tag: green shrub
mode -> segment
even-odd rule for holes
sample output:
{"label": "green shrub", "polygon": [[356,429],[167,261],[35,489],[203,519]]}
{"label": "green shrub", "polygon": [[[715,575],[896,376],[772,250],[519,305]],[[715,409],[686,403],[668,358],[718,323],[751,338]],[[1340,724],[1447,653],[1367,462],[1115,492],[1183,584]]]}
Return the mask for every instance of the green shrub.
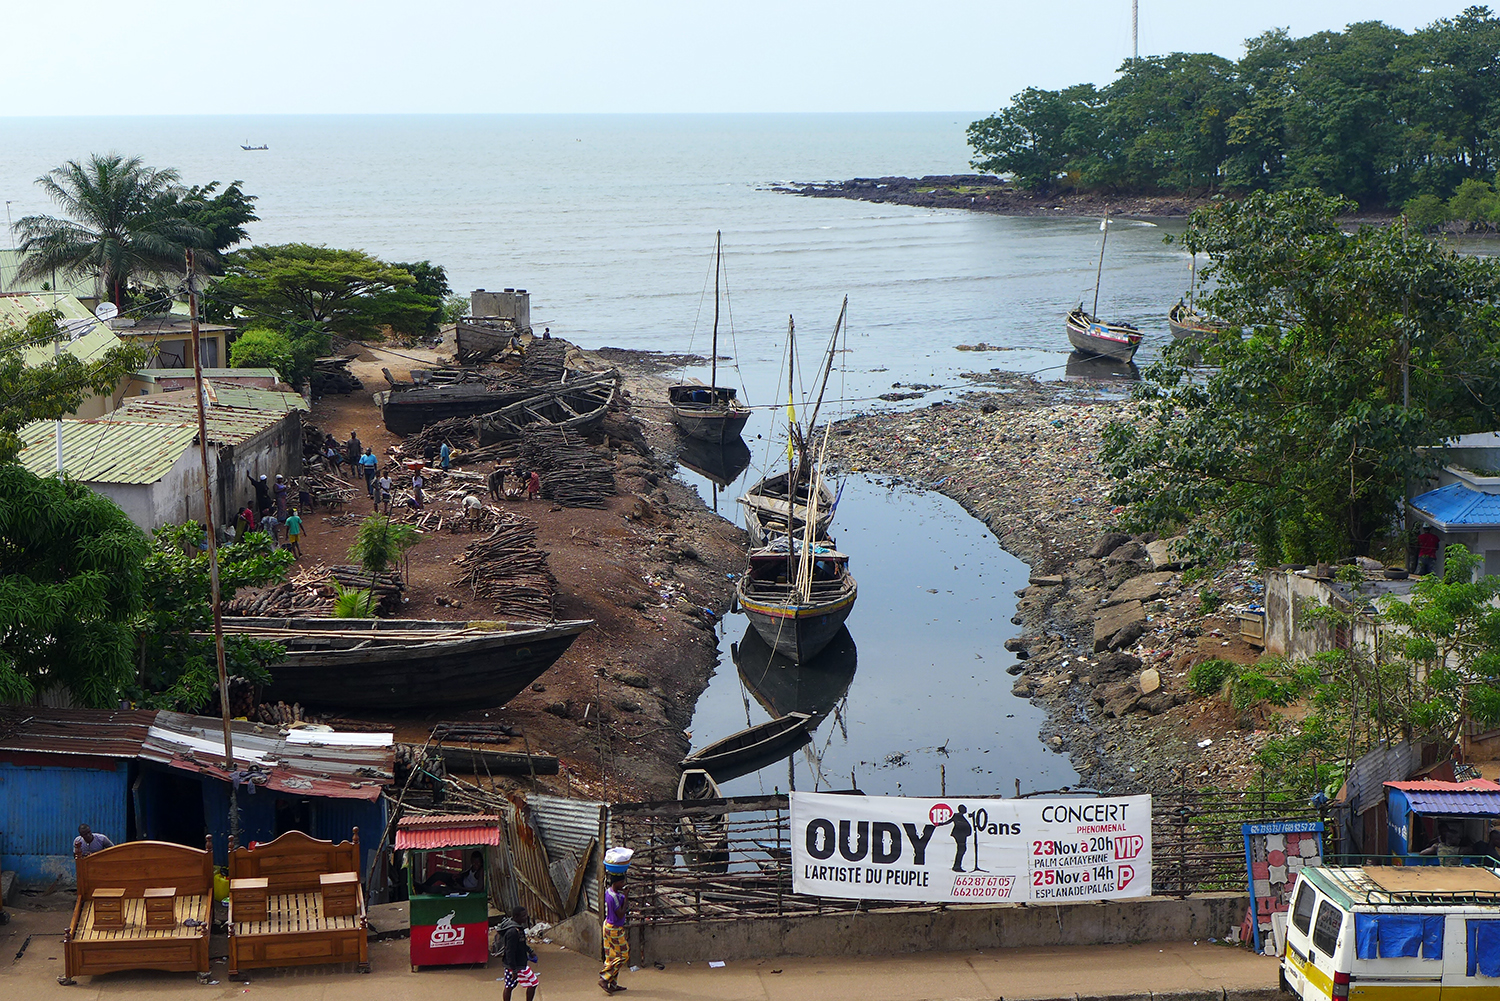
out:
{"label": "green shrub", "polygon": [[1225,600],[1221,592],[1215,589],[1206,588],[1201,591],[1199,611],[1201,615],[1210,615],[1219,609],[1223,604]]}
{"label": "green shrub", "polygon": [[1413,198],[1405,203],[1403,211],[1410,224],[1424,230],[1433,229],[1450,220],[1450,210],[1440,197],[1430,193],[1424,193]]}
{"label": "green shrub", "polygon": [[230,365],[236,368],[270,368],[275,370],[283,381],[290,382],[294,366],[293,350],[290,340],[281,331],[265,327],[257,327],[242,332],[230,347]]}
{"label": "green shrub", "polygon": [[1206,697],[1218,694],[1223,690],[1226,683],[1238,675],[1241,666],[1229,661],[1216,658],[1200,662],[1190,669],[1187,676],[1188,686],[1195,694]]}

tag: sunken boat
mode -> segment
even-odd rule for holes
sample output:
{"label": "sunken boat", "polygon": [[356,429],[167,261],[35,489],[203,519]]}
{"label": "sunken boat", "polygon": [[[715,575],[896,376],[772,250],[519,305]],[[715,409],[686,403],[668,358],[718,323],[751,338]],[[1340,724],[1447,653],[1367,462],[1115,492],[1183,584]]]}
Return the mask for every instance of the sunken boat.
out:
{"label": "sunken boat", "polygon": [[572,379],[498,410],[475,417],[475,426],[479,443],[484,446],[519,438],[527,429],[550,428],[586,435],[600,424],[617,398],[621,381],[617,370],[611,369],[605,372],[584,375],[574,372],[567,373]]}
{"label": "sunken boat", "polygon": [[775,718],[795,712],[805,713],[812,717],[814,727],[834,711],[851,686],[857,669],[857,647],[846,626],[842,627],[821,653],[800,664],[780,654],[764,640],[753,626],[747,626],[743,638],[731,647],[732,657],[744,686],[762,707]]}
{"label": "sunken boat", "polygon": [[527,399],[537,393],[536,386],[497,385],[480,381],[443,385],[395,384],[390,389],[373,394],[387,431],[404,436],[418,432],[428,425],[455,418],[469,418],[497,411]]}
{"label": "sunken boat", "polygon": [[848,570],[848,556],[823,543],[805,544],[783,538],[749,553],[749,568],[736,583],[736,599],[755,630],[774,650],[792,662],[803,663],[818,655],[840,631],[857,598],[857,583]]}
{"label": "sunken boat", "polygon": [[684,769],[702,769],[721,782],[747,774],[784,757],[811,741],[810,725],[813,719],[804,713],[792,713],[745,729],[713,743],[690,755],[681,762]]}
{"label": "sunken boat", "polygon": [[593,622],[589,620],[539,622],[225,617],[224,633],[279,643],[286,653],[269,668],[271,678],[264,696],[273,701],[345,709],[422,712],[485,709],[502,706],[546,672]]}
{"label": "sunken boat", "polygon": [[[678,831],[682,841],[682,854],[689,869],[696,872],[727,873],[730,859],[727,813],[715,811],[703,813],[684,814],[678,821]],[[677,793],[678,801],[685,803],[701,803],[724,799],[723,793],[711,774],[702,768],[686,768],[680,776]]]}

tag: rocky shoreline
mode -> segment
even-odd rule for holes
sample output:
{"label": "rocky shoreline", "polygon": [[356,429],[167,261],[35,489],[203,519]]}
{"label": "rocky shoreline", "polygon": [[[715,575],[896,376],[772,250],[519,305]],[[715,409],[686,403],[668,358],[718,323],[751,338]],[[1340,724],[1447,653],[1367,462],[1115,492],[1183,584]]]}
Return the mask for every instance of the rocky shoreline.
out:
{"label": "rocky shoreline", "polygon": [[[976,388],[958,400],[910,411],[858,415],[838,425],[832,455],[843,469],[884,473],[948,495],[988,526],[1005,549],[1028,563],[1031,583],[1018,593],[1017,616],[1023,634],[1008,645],[1018,659],[1001,683],[1046,709],[1049,722],[1039,737],[1053,749],[1070,755],[1084,786],[1110,793],[1156,791],[1181,783],[1232,789],[1246,785],[1257,770],[1251,758],[1268,737],[1264,719],[1235,715],[1220,698],[1199,698],[1186,687],[1189,667],[1213,656],[1247,663],[1259,654],[1238,637],[1233,608],[1254,599],[1258,585],[1247,562],[1210,575],[1184,574],[1163,540],[1114,531],[1107,479],[1097,459],[1103,430],[1111,421],[1138,419],[1137,406],[1105,383],[1041,383],[1024,376],[993,373],[969,376]],[[1204,593],[1223,603],[1220,615],[1205,614]]]}
{"label": "rocky shoreline", "polygon": [[1015,216],[1101,216],[1107,208],[1114,215],[1153,218],[1183,218],[1212,199],[1206,196],[1165,195],[1161,196],[1115,196],[1098,193],[1057,193],[1048,195],[1022,190],[996,176],[972,174],[968,175],[930,175],[918,178],[895,176],[773,186],[772,190],[809,197],[838,198],[938,209],[960,209]]}

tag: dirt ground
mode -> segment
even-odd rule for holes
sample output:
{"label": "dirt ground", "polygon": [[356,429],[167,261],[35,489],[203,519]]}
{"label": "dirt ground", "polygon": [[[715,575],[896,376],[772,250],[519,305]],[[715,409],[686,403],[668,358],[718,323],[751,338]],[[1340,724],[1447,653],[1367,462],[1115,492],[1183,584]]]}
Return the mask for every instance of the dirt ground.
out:
{"label": "dirt ground", "polygon": [[[436,720],[488,719],[514,726],[526,736],[508,749],[554,754],[562,760],[563,775],[540,781],[555,788],[617,801],[675,795],[677,764],[689,745],[684,731],[718,656],[711,622],[726,610],[733,595],[730,574],[742,569],[743,532],[705,509],[696,493],[671,477],[673,465],[650,446],[643,455],[626,443],[615,452],[617,494],[603,510],[561,508],[547,501],[506,500],[503,506],[532,520],[559,586],[559,617],[596,622],[540,680],[501,710],[360,721],[392,724],[400,739],[421,743]],[[437,364],[438,354],[432,350],[367,348],[350,367],[366,390],[317,400],[307,421],[344,441],[352,430],[383,459],[401,439],[385,430],[372,394],[386,386],[383,367],[402,380],[412,368]],[[463,620],[505,618],[504,610],[456,585],[454,561],[479,534],[428,531],[410,554],[404,618]],[[374,510],[359,483],[349,517],[318,510],[306,518],[301,566],[345,564],[360,519]],[[623,417],[632,415],[634,398],[660,389],[628,372]],[[648,520],[629,519],[638,497],[648,499],[656,514]],[[427,491],[435,496],[447,488],[436,471]],[[647,438],[672,445],[653,420]],[[458,511],[458,504],[435,502],[438,508]]]}

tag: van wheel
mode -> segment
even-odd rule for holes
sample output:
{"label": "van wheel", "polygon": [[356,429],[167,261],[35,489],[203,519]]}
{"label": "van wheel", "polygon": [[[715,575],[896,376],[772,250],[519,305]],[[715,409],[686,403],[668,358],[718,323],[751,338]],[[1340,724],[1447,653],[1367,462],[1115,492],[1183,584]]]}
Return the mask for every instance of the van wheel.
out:
{"label": "van wheel", "polygon": [[1286,976],[1285,969],[1280,969],[1279,974],[1281,991],[1285,993],[1295,995],[1296,993]]}

